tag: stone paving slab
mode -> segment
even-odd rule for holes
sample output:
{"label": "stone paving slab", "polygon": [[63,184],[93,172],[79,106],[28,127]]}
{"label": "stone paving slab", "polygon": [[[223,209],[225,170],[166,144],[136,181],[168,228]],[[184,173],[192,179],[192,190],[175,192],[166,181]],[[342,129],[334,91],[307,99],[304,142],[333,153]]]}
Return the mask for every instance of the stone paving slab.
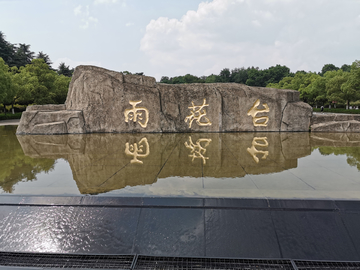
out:
{"label": "stone paving slab", "polygon": [[306,260],[329,260],[360,261],[360,234],[358,228],[360,214],[359,201],[307,200],[207,199],[177,198],[108,198],[92,196],[56,197],[46,196],[42,197],[32,196],[0,196],[0,251],[13,252],[47,252],[77,254],[142,254],[158,256],[180,256],[266,258],[286,258]]}

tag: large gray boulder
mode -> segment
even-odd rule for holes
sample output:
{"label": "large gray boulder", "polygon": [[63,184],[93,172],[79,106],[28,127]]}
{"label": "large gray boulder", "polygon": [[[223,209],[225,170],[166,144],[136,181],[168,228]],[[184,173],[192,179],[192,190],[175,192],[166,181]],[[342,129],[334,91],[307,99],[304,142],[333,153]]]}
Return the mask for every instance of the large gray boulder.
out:
{"label": "large gray boulder", "polygon": [[48,105],[32,107],[24,115],[17,132],[19,134],[51,134],[74,133],[115,132],[224,132],[249,131],[309,131],[312,108],[307,104],[299,101],[299,91],[254,87],[232,83],[170,85],[157,83],[154,78],[140,75],[125,75],[121,73],[92,66],[78,66],[73,75],[65,105],[56,107]]}
{"label": "large gray boulder", "polygon": [[65,105],[36,105],[27,107],[26,111],[22,113],[19,125],[17,129],[17,134],[71,134],[86,133],[84,126],[84,120],[82,111],[75,111],[66,110]]}
{"label": "large gray boulder", "polygon": [[323,113],[314,113],[311,122],[311,132],[340,132],[342,133],[347,132],[360,132],[360,115],[352,114],[345,114]]}

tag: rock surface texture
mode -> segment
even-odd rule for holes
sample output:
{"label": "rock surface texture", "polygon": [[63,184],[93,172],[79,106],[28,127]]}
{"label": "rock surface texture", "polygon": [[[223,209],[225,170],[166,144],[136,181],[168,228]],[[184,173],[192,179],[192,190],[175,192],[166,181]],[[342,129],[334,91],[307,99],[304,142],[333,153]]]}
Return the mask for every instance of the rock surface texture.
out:
{"label": "rock surface texture", "polygon": [[53,105],[33,106],[29,107],[22,117],[17,134],[53,134],[76,133],[119,132],[213,132],[264,131],[308,131],[313,108],[299,100],[299,92],[292,90],[284,90],[255,87],[232,83],[195,84],[172,85],[156,83],[155,78],[137,75],[125,75],[121,73],[92,66],[78,66],[73,75],[65,105]]}
{"label": "rock surface texture", "polygon": [[343,114],[321,113],[321,114],[317,113],[313,115],[311,121],[311,131],[314,132],[360,132],[360,115],[350,114]]}

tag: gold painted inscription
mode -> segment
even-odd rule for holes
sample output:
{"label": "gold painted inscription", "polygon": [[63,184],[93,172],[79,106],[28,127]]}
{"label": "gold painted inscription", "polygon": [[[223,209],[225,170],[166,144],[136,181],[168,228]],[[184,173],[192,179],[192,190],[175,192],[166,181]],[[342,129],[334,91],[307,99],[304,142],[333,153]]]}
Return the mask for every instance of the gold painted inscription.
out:
{"label": "gold painted inscription", "polygon": [[126,143],[125,146],[125,154],[131,156],[133,156],[133,159],[129,162],[133,163],[136,163],[143,164],[143,161],[142,161],[137,158],[146,158],[150,153],[149,145],[147,139],[145,137],[141,139],[138,144],[136,143],[132,144]]}
{"label": "gold painted inscription", "polygon": [[247,115],[252,116],[254,126],[267,126],[267,124],[269,120],[268,116],[265,116],[257,117],[255,116],[259,113],[262,113],[269,112],[269,108],[267,104],[267,103],[262,104],[264,108],[265,109],[257,109],[257,108],[260,104],[260,100],[258,99],[253,105],[247,113]]}
{"label": "gold painted inscription", "polygon": [[143,107],[136,107],[136,105],[141,103],[143,101],[141,100],[139,101],[130,101],[128,102],[132,105],[132,109],[126,109],[124,113],[125,118],[125,122],[131,121],[136,122],[138,122],[142,128],[146,128],[149,118],[149,110]]}
{"label": "gold painted inscription", "polygon": [[[191,155],[188,156],[191,157],[192,157],[192,161],[193,163],[194,159],[201,158],[203,162],[203,164],[206,164],[206,160],[210,158],[203,155],[206,153],[206,147],[210,144],[211,140],[212,139],[201,139],[197,140],[195,144],[192,141],[191,136],[189,136],[189,143],[187,142],[185,142],[185,147],[191,149]],[[203,144],[203,145],[200,144],[204,143]]]}
{"label": "gold painted inscription", "polygon": [[[206,99],[203,99],[203,104],[199,106],[195,106],[193,100],[192,102],[192,106],[188,107],[191,111],[190,112],[191,114],[185,118],[185,120],[186,124],[189,120],[189,128],[191,128],[192,123],[195,119],[196,121],[196,123],[200,126],[208,126],[213,125],[207,117],[205,117],[206,113],[206,110],[203,108],[209,106],[209,104],[206,104]],[[201,122],[201,118],[203,118],[203,122]]]}
{"label": "gold painted inscription", "polygon": [[254,137],[253,141],[252,142],[252,146],[251,148],[247,148],[247,151],[252,157],[256,163],[259,163],[259,158],[255,155],[259,154],[263,154],[262,158],[260,159],[266,159],[269,153],[268,151],[257,150],[256,147],[268,147],[267,137]]}

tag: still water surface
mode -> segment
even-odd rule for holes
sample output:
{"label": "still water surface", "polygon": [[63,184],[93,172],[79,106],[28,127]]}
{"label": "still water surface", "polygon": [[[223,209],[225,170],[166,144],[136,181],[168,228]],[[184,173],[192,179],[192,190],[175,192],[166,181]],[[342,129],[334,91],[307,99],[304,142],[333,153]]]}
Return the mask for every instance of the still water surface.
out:
{"label": "still water surface", "polygon": [[0,126],[0,191],[2,195],[81,195],[122,196],[207,197],[242,198],[295,198],[360,199],[360,134],[326,133],[204,133],[180,134],[93,134],[71,135],[35,135],[15,136],[16,126]]}

